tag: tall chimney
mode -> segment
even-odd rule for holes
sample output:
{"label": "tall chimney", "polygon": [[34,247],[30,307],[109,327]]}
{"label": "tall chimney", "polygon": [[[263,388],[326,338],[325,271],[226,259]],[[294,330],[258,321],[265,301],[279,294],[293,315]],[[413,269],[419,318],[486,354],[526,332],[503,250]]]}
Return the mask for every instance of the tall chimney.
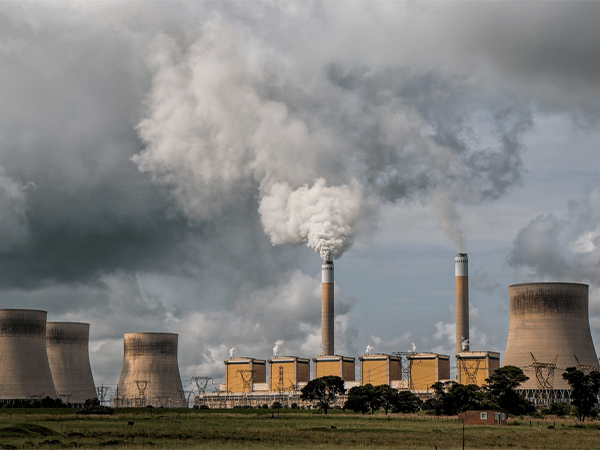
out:
{"label": "tall chimney", "polygon": [[330,355],[334,355],[334,270],[333,261],[329,260],[325,260],[322,266],[322,352],[321,354],[326,356]]}
{"label": "tall chimney", "polygon": [[456,354],[469,350],[469,312],[468,273],[468,258],[466,253],[459,253],[455,258],[455,297],[456,319]]}

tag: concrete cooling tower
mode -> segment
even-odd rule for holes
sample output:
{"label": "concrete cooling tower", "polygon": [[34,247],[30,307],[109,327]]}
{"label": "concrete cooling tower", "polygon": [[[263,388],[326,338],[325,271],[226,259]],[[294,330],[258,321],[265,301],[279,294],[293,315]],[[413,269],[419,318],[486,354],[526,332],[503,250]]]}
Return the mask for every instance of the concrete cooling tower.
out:
{"label": "concrete cooling tower", "polygon": [[171,333],[125,333],[124,338],[124,355],[120,377],[115,395],[115,406],[122,407],[151,405],[157,407],[187,407],[188,405],[184,395],[177,362],[178,335]]}
{"label": "concrete cooling tower", "polygon": [[88,348],[90,324],[84,323],[56,322],[48,322],[46,328],[46,346],[51,373],[58,396],[65,402],[83,404],[87,399],[97,399],[95,387],[90,365]]}
{"label": "concrete cooling tower", "polygon": [[46,324],[47,312],[39,310],[13,309],[0,310],[0,399],[38,399],[48,397],[57,398],[48,360],[46,345]]}
{"label": "concrete cooling tower", "polygon": [[567,367],[593,367],[598,369],[598,362],[590,330],[588,312],[588,285],[573,283],[542,282],[536,283],[515,284],[509,287],[510,326],[503,364],[516,366],[522,369],[530,379],[521,385],[520,389],[570,389],[568,384],[561,376]]}

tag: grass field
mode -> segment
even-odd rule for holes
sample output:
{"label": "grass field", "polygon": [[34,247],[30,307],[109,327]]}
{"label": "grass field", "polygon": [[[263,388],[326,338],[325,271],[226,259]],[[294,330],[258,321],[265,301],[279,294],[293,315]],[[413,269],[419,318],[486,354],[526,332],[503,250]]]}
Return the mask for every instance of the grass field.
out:
{"label": "grass field", "polygon": [[[279,414],[270,410],[160,410],[136,409],[118,410],[113,416],[93,417],[76,416],[74,410],[4,409],[0,413],[0,448],[9,449],[68,448],[107,449],[156,449],[161,448],[180,449],[260,449],[264,448],[295,449],[463,449],[463,425],[454,418],[436,418],[425,416],[385,415],[365,416],[334,411],[327,416],[308,411],[282,410]],[[526,419],[510,419],[508,427],[466,426],[464,430],[464,449],[600,449],[600,425],[592,423],[581,425],[572,420],[558,422]]]}

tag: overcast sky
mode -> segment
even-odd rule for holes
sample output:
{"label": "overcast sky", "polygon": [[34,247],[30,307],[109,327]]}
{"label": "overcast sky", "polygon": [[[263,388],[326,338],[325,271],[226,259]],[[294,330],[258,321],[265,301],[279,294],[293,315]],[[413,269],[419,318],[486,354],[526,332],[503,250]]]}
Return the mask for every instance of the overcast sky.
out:
{"label": "overcast sky", "polygon": [[590,283],[590,320],[595,341],[600,337],[600,19],[600,2],[400,2],[382,1],[83,2],[1,2],[0,12],[0,307],[46,309],[49,320],[90,322],[90,357],[96,383],[116,386],[122,359],[122,334],[128,332],[159,331],[179,333],[179,366],[185,387],[192,376],[223,377],[223,361],[231,354],[269,359],[278,340],[278,354],[313,358],[320,353],[320,250],[336,258],[336,354],[359,357],[369,344],[376,352],[433,351],[452,355],[454,347],[454,255],[467,251],[470,263],[471,350],[505,351],[508,326],[508,284],[529,281],[568,281]]}

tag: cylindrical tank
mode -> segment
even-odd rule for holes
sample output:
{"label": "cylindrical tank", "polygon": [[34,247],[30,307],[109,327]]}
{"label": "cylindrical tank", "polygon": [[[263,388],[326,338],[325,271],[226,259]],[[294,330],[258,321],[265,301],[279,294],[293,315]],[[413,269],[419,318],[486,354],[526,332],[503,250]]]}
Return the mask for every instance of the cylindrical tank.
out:
{"label": "cylindrical tank", "polygon": [[456,354],[470,350],[469,335],[469,301],[468,278],[468,257],[466,253],[459,253],[455,258],[455,297],[456,319]]}
{"label": "cylindrical tank", "polygon": [[171,333],[158,333],[147,332],[143,333],[124,333],[124,355],[121,372],[115,396],[115,406],[140,406],[187,407],[179,372],[177,359],[178,335]]}
{"label": "cylindrical tank", "polygon": [[17,309],[2,309],[0,313],[0,399],[38,399],[48,397],[57,398],[48,360],[46,345],[46,324],[47,312],[39,310]]}
{"label": "cylindrical tank", "polygon": [[64,402],[77,403],[83,403],[88,399],[96,399],[97,397],[89,359],[88,343],[89,339],[89,324],[85,323],[59,322],[48,322],[46,327],[47,347],[47,352],[54,385],[58,395]]}
{"label": "cylindrical tank", "polygon": [[334,270],[333,261],[327,260],[322,263],[322,355],[334,355]]}
{"label": "cylindrical tank", "polygon": [[[520,367],[530,379],[519,387],[525,389],[537,389],[539,384],[536,368],[543,383],[549,384],[555,389],[570,389],[568,384],[561,376],[567,367],[588,366],[598,367],[598,362],[590,330],[588,311],[588,285],[575,283],[547,282],[517,284],[509,286],[510,323],[507,343],[503,362],[503,366],[510,365]],[[544,365],[556,363],[553,375],[551,367],[541,366],[537,363]]]}

